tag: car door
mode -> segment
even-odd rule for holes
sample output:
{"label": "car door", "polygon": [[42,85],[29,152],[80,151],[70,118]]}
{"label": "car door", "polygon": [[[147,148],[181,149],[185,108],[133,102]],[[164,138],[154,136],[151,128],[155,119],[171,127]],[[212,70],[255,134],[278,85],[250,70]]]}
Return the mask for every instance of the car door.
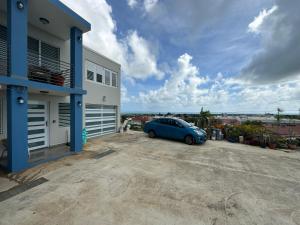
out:
{"label": "car door", "polygon": [[160,118],[162,119],[159,119],[157,124],[155,128],[155,133],[156,131],[157,136],[167,138],[168,136],[168,119],[164,118]]}
{"label": "car door", "polygon": [[185,129],[177,120],[171,119],[169,121],[170,128],[169,131],[170,138],[178,140],[183,140],[184,138],[185,133]]}

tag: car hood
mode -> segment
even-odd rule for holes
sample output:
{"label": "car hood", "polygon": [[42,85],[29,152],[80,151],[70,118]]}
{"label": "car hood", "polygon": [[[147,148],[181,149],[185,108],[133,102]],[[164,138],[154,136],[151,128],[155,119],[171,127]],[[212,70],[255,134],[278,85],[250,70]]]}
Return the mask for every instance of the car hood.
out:
{"label": "car hood", "polygon": [[189,128],[195,131],[200,131],[203,135],[207,135],[205,130],[198,128],[200,127],[193,126]]}

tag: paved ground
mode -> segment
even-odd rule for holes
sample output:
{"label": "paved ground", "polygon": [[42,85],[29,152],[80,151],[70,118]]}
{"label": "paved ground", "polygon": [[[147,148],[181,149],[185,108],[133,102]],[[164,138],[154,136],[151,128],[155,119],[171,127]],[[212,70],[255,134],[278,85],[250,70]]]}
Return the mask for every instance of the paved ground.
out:
{"label": "paved ground", "polygon": [[[278,151],[262,149],[244,145],[210,141],[202,146],[188,146],[182,143],[156,139],[152,140],[139,133],[117,135],[96,140],[86,147],[86,151],[78,156],[73,156],[37,167],[15,176],[10,176],[11,182],[4,178],[0,179],[0,192],[14,185],[18,182],[27,182],[42,176],[50,180],[43,184],[0,203],[0,225],[71,224],[85,225],[89,224],[114,225],[202,225],[240,225],[244,224],[283,225],[300,225],[300,153],[286,153]],[[92,158],[97,154],[109,149],[117,151],[101,159]]]}

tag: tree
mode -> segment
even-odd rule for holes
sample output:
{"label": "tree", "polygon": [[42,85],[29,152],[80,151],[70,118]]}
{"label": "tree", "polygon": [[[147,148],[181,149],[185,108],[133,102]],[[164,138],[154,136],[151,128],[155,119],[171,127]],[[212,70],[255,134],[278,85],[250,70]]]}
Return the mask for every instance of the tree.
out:
{"label": "tree", "polygon": [[283,112],[283,109],[279,108],[277,108],[277,113],[276,117],[278,125],[279,126],[280,125],[280,121],[281,117],[280,112]]}
{"label": "tree", "polygon": [[205,111],[204,111],[202,106],[199,116],[199,118],[197,124],[200,128],[207,128],[209,124],[209,120],[212,116],[212,115],[209,110]]}

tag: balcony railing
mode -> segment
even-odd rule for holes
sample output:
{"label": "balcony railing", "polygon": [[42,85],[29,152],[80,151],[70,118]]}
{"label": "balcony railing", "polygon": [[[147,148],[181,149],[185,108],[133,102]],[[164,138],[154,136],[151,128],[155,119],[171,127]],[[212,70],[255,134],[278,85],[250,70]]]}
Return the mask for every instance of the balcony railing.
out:
{"label": "balcony railing", "polygon": [[[58,86],[71,87],[72,78],[71,75],[71,64],[61,61],[42,56],[37,53],[29,51],[28,54],[28,79],[32,81],[50,84]],[[4,46],[0,45],[0,75],[8,75],[8,57],[7,50]]]}
{"label": "balcony railing", "polygon": [[71,78],[71,65],[68,63],[61,61],[56,60],[46,57],[40,55],[40,54],[30,51],[28,53],[28,79],[34,81],[60,86],[69,87],[71,86],[72,79]]}

